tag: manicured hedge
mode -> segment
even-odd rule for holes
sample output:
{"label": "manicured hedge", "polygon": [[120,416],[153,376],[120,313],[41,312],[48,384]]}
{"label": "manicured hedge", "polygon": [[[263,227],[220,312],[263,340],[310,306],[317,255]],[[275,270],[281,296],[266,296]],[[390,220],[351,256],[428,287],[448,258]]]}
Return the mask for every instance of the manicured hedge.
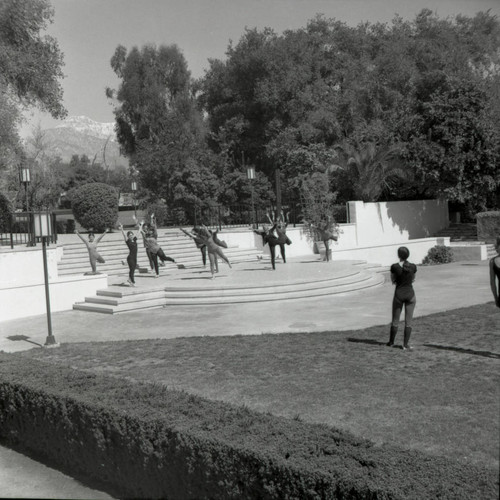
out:
{"label": "manicured hedge", "polygon": [[427,255],[422,262],[423,264],[428,265],[441,264],[453,262],[453,250],[449,247],[442,245],[437,245],[431,248],[430,248]]}
{"label": "manicured hedge", "polygon": [[311,499],[347,499],[498,498],[497,472],[454,463],[446,459],[374,444],[323,425],[314,425],[261,413],[208,400],[156,384],[145,384],[79,371],[34,360],[27,364],[9,354],[0,354],[0,438],[21,446],[76,474],[106,483],[114,494],[124,498]]}
{"label": "manicured hedge", "polygon": [[500,237],[500,211],[490,211],[486,212],[482,212],[477,214],[477,229],[478,239],[481,241],[485,241],[488,243],[495,243],[497,237]]}

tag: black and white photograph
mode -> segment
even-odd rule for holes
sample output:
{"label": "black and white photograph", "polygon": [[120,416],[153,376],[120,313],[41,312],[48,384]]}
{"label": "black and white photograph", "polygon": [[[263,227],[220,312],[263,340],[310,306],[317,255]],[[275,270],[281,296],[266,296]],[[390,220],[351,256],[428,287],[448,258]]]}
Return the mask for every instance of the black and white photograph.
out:
{"label": "black and white photograph", "polygon": [[500,0],[0,0],[0,499],[96,500],[149,499],[184,500],[497,500],[500,494]]}

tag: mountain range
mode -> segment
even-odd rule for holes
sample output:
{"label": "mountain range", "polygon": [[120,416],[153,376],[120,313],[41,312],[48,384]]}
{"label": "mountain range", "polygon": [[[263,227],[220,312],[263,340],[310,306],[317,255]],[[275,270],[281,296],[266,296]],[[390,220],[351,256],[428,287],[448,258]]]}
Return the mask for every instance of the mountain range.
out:
{"label": "mountain range", "polygon": [[105,123],[97,122],[85,116],[70,116],[55,127],[43,130],[44,140],[47,150],[51,156],[58,156],[64,161],[69,161],[73,155],[86,155],[90,160],[110,168],[115,168],[119,166],[128,166],[128,159],[120,155],[119,146],[114,129],[114,123]]}

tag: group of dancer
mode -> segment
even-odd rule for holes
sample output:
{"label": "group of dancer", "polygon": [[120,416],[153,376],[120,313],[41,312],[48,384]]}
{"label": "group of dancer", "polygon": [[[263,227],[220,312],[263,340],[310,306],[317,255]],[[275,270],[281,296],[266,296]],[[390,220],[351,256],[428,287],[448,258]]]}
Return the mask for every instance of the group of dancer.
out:
{"label": "group of dancer", "polygon": [[[129,251],[126,261],[122,261],[123,265],[127,264],[129,269],[129,276],[127,282],[129,286],[135,286],[135,273],[138,268],[138,235],[142,236],[144,245],[151,269],[155,278],[159,278],[159,266],[164,266],[167,261],[176,263],[175,259],[166,255],[157,240],[158,236],[157,227],[152,215],[150,223],[140,222],[137,235],[132,231],[125,232],[121,224],[119,227]],[[219,271],[218,260],[219,256],[231,268],[230,261],[223,252],[221,248],[227,248],[227,244],[218,238],[217,232],[202,226],[195,226],[191,232],[181,228],[182,232],[194,240],[197,247],[201,252],[203,265],[206,266],[206,258],[208,253],[212,280]],[[89,233],[87,242],[78,232],[76,232],[80,239],[84,242],[88,249],[92,272],[87,274],[97,274],[96,263],[106,263],[97,250],[97,245],[101,240],[108,230],[96,239],[94,233]],[[178,268],[184,268],[183,264],[179,264]]]}

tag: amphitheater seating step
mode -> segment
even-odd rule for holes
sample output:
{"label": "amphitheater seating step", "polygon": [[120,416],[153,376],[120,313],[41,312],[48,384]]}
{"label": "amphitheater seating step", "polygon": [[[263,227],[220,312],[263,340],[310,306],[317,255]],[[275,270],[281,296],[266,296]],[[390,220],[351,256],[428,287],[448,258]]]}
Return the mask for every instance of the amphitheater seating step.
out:
{"label": "amphitheater seating step", "polygon": [[[185,236],[180,230],[160,230],[158,241],[165,254],[175,259],[177,265],[189,267],[201,264],[201,251],[197,249],[192,240]],[[128,250],[120,234],[105,235],[98,246],[98,251],[106,262],[98,265],[98,271],[110,275],[120,275],[127,269],[126,260]],[[58,274],[61,276],[75,274],[82,274],[90,270],[90,266],[86,247],[80,240],[64,244],[64,250],[62,259],[58,264]],[[231,246],[223,251],[232,263],[238,263],[257,259],[257,255],[261,255],[261,251],[256,248],[246,249]],[[142,238],[139,238],[138,265],[140,271],[145,272],[150,266],[143,244]],[[167,269],[173,267],[172,263],[166,262]]]}
{"label": "amphitheater seating step", "polygon": [[437,237],[449,237],[451,242],[464,241],[477,241],[477,225],[473,223],[452,223],[448,228],[444,229],[436,234]]}
{"label": "amphitheater seating step", "polygon": [[145,276],[138,287],[132,288],[116,283],[103,290],[99,290],[95,296],[86,298],[84,302],[75,304],[73,308],[77,310],[114,314],[148,308],[189,305],[209,305],[301,299],[354,292],[382,285],[385,279],[382,273],[387,269],[358,261],[330,262],[305,262],[295,259],[291,262],[277,264],[275,272],[267,262],[259,261],[243,262],[229,270],[226,266],[213,281],[208,271],[198,268],[175,270],[157,280],[150,280]]}

